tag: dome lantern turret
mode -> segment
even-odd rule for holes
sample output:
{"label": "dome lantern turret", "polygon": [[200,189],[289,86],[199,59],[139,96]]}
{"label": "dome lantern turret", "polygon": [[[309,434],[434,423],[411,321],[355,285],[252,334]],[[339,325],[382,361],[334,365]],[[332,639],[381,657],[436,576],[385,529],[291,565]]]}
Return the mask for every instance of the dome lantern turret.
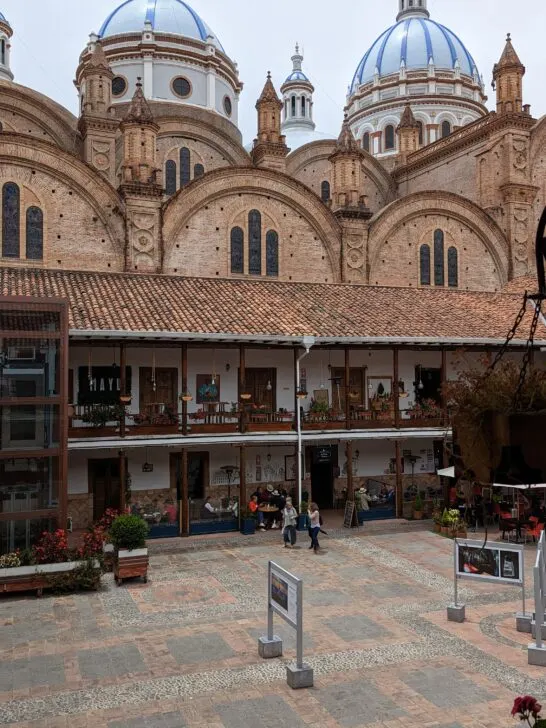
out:
{"label": "dome lantern turret", "polygon": [[430,15],[427,9],[427,0],[399,0],[399,11],[396,20],[399,21],[404,18],[411,16],[416,17],[429,18]]}
{"label": "dome lantern turret", "polygon": [[0,13],[0,78],[5,80],[12,81],[14,77],[10,65],[11,38],[13,35],[13,31],[8,21],[2,13]]}
{"label": "dome lantern turret", "polygon": [[314,87],[302,70],[303,56],[297,43],[295,53],[291,58],[293,65],[292,71],[283,84],[280,89],[283,96],[282,127],[283,134],[286,130],[300,130],[314,131],[315,125],[313,118],[313,99]]}

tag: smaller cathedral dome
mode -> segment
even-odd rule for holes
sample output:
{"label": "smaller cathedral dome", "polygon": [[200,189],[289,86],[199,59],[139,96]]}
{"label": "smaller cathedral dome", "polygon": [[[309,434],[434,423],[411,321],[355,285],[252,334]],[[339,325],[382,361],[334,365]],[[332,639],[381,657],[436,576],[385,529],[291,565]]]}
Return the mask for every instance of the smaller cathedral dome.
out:
{"label": "smaller cathedral dome", "polygon": [[10,25],[9,21],[7,19],[3,13],[1,11],[0,14],[0,22],[2,22],[8,25]]}
{"label": "smaller cathedral dome", "polygon": [[224,50],[219,40],[210,28],[191,7],[181,0],[126,0],[109,15],[103,24],[99,32],[101,38],[128,33],[143,32],[146,23],[150,23],[154,32],[162,32],[194,39],[205,42],[210,36],[214,45],[220,50]]}
{"label": "smaller cathedral dome", "polygon": [[294,82],[301,81],[309,83],[309,78],[300,70],[296,70],[298,71],[294,71],[286,78],[285,83],[289,83]]}

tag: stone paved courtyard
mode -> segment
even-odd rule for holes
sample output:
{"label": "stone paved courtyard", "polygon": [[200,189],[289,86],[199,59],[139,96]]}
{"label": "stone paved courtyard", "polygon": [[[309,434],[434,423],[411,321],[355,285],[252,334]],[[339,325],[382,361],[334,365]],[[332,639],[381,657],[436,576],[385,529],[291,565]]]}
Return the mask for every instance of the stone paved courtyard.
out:
{"label": "stone paved courtyard", "polygon": [[[0,725],[115,728],[300,728],[311,725],[321,728],[499,728],[519,725],[508,716],[515,695],[529,693],[546,698],[546,669],[527,666],[527,636],[516,633],[514,613],[521,609],[520,592],[510,587],[464,582],[461,590],[467,605],[466,624],[447,623],[445,607],[452,598],[452,542],[425,531],[371,535],[371,531],[323,540],[325,552],[318,557],[308,550],[306,537],[293,552],[284,549],[275,536],[254,541],[197,542],[186,548],[154,544],[149,584],[134,582],[118,588],[107,574],[102,592],[64,597],[3,598],[0,602]],[[257,639],[265,630],[266,564],[270,557],[304,579],[305,658],[315,671],[315,688],[294,692],[286,685],[285,664],[295,658],[295,639],[290,628],[277,621],[275,632],[284,639],[284,658],[264,662],[257,655]],[[527,546],[527,570],[530,576],[533,546]]]}

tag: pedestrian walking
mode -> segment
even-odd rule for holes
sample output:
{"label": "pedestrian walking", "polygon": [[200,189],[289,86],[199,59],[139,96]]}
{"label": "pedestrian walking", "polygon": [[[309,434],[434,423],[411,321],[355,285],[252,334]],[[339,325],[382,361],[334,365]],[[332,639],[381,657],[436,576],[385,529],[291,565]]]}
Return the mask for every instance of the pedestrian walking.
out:
{"label": "pedestrian walking", "polygon": [[298,513],[296,509],[293,505],[291,497],[287,497],[286,500],[285,505],[282,511],[282,529],[284,540],[284,544],[285,548],[292,548],[295,546],[297,537],[296,532],[296,528]]}
{"label": "pedestrian walking", "polygon": [[308,513],[310,520],[310,528],[311,544],[309,548],[314,550],[317,554],[320,547],[318,540],[321,524],[321,518],[318,506],[316,503],[312,502],[309,509]]}

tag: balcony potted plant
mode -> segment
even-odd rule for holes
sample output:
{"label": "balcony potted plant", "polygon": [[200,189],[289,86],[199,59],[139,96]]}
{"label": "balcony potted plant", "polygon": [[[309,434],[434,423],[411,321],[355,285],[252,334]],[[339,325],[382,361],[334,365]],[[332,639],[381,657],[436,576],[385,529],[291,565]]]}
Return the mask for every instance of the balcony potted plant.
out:
{"label": "balcony potted plant", "polygon": [[297,526],[297,531],[306,531],[308,527],[308,512],[309,506],[308,501],[302,500],[300,504]]}
{"label": "balcony potted plant", "polygon": [[328,419],[329,411],[329,406],[327,402],[319,401],[312,399],[310,403],[309,411],[308,415],[310,421],[324,421]]}
{"label": "balcony potted plant", "polygon": [[256,528],[256,517],[249,508],[245,508],[247,509],[243,509],[241,516],[241,533],[244,535],[254,535]]}
{"label": "balcony potted plant", "polygon": [[438,505],[435,505],[432,514],[432,518],[434,523],[434,527],[433,529],[435,533],[441,533],[442,513]]}
{"label": "balcony potted plant", "polygon": [[423,516],[423,501],[420,493],[418,491],[413,503],[413,520],[422,520]]}
{"label": "balcony potted plant", "polygon": [[136,515],[121,515],[113,521],[110,530],[110,538],[115,547],[114,566],[114,574],[119,587],[125,578],[142,577],[143,581],[147,583],[148,560],[148,550],[145,543],[148,532],[148,524],[140,517]]}

